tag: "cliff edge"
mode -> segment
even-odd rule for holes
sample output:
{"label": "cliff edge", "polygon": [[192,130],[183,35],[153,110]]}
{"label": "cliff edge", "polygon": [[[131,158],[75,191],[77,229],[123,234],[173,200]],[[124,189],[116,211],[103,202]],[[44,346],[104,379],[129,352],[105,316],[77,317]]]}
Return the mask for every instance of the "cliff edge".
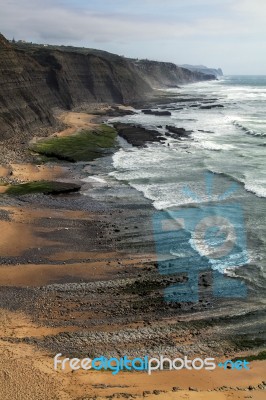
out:
{"label": "cliff edge", "polygon": [[154,93],[154,88],[172,86],[184,83],[216,78],[212,75],[205,75],[197,72],[193,72],[170,63],[163,63],[144,60],[140,62],[99,50],[83,49],[61,46],[48,46],[28,44],[11,44],[0,34],[0,141],[6,140],[18,134],[22,139],[42,128],[55,125],[54,109],[69,110],[90,103],[111,103],[129,104],[146,98]]}

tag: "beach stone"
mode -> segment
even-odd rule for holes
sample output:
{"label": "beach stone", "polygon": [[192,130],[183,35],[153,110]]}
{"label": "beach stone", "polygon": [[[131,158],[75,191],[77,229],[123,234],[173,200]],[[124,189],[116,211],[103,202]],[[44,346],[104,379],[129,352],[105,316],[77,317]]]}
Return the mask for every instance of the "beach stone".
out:
{"label": "beach stone", "polygon": [[172,390],[174,392],[178,392],[176,391],[182,390],[178,387],[173,387]]}
{"label": "beach stone", "polygon": [[152,393],[149,391],[144,391],[143,393],[143,397],[147,397]]}

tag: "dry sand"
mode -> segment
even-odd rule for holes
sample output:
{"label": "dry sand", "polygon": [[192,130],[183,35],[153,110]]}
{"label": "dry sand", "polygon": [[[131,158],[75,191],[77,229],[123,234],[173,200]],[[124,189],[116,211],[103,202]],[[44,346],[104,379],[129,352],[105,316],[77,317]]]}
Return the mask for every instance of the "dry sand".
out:
{"label": "dry sand", "polygon": [[[217,400],[223,400],[248,399],[261,400],[265,398],[265,391],[247,389],[250,385],[255,386],[261,383],[266,367],[266,362],[253,362],[251,371],[225,371],[218,369],[212,372],[204,371],[197,372],[183,371],[173,372],[169,371],[157,372],[149,376],[145,373],[120,373],[115,377],[109,372],[86,372],[82,371],[74,372],[54,372],[53,367],[53,355],[34,346],[23,343],[10,343],[10,338],[38,338],[56,334],[60,332],[73,332],[79,328],[73,327],[50,327],[34,323],[29,316],[20,312],[12,312],[1,308],[0,313],[1,336],[0,347],[1,354],[0,363],[0,377],[1,381],[0,394],[0,400],[63,400],[104,399],[112,395],[114,399],[131,394],[142,400],[144,391],[152,392],[144,395],[146,399],[174,400],[178,399]],[[68,262],[72,259],[80,259],[81,263],[56,265],[39,264],[0,266],[0,286],[33,287],[63,280],[66,275],[91,281],[109,278],[117,262],[123,255],[123,264],[129,264],[140,261],[141,257],[131,257],[115,252],[104,253],[67,251],[59,253],[57,252],[49,257],[55,260],[63,260]],[[90,214],[85,212],[18,209],[8,206],[6,210],[12,211],[13,221],[1,221],[2,238],[1,243],[1,252],[12,253],[21,252],[29,246],[48,246],[52,243],[40,242],[34,233],[35,223],[38,218],[57,215],[66,218],[91,218]],[[248,390],[213,391],[221,386],[232,387],[244,387]],[[171,391],[174,386],[183,389],[176,392]],[[83,259],[90,259],[89,263],[82,263]],[[187,390],[192,385],[197,391]],[[110,265],[106,265],[105,259],[109,259]],[[147,259],[152,259],[150,254]],[[8,343],[4,338],[9,338]],[[158,391],[155,396],[154,390]]]}
{"label": "dry sand", "polygon": [[57,137],[67,136],[71,135],[80,130],[85,129],[91,129],[96,128],[98,124],[96,122],[92,122],[95,120],[95,115],[86,113],[78,112],[64,112],[58,117],[60,121],[64,123],[67,127],[67,128],[62,131],[58,132],[56,132],[51,136],[59,136]]}
{"label": "dry sand", "polygon": [[11,164],[10,166],[12,169],[12,177],[18,181],[24,182],[35,181],[45,180],[49,181],[56,180],[60,178],[69,178],[70,172],[68,168],[55,165],[44,165],[22,164]]}
{"label": "dry sand", "polygon": [[[0,340],[0,347],[1,354],[0,363],[0,373],[1,379],[0,396],[1,400],[53,400],[60,399],[65,400],[90,399],[104,399],[109,396],[119,393],[135,395],[137,399],[142,399],[144,391],[152,392],[144,397],[150,399],[174,400],[178,399],[219,400],[249,399],[260,400],[265,399],[265,391],[253,390],[240,390],[212,391],[222,386],[231,387],[241,387],[256,386],[261,383],[261,377],[265,373],[266,362],[254,362],[249,372],[224,370],[192,372],[186,370],[175,372],[169,371],[157,372],[149,376],[145,373],[120,373],[114,377],[110,372],[64,371],[53,371],[53,356],[46,353],[24,343],[14,344]],[[2,340],[6,337],[18,337],[31,336],[36,337],[55,333],[56,329],[50,328],[38,327],[22,314],[0,310],[0,321],[2,328]],[[176,393],[172,391],[172,387],[180,387]],[[188,390],[191,385],[198,391]],[[152,394],[155,389],[159,394]],[[117,395],[112,398],[122,398]]]}
{"label": "dry sand", "polygon": [[0,177],[5,177],[10,173],[10,169],[0,165]]}
{"label": "dry sand", "polygon": [[[0,344],[0,400],[72,400],[103,399],[111,395],[113,399],[125,397],[131,393],[137,399],[144,399],[143,391],[150,391],[144,397],[150,400],[156,399],[169,400],[183,399],[194,400],[222,400],[249,399],[260,400],[265,399],[265,390],[241,390],[213,391],[217,386],[238,387],[258,386],[261,382],[266,370],[266,361],[252,362],[251,371],[238,371],[222,370],[193,372],[187,371],[164,371],[155,373],[149,376],[145,373],[120,373],[115,377],[109,372],[54,372],[53,367],[53,354],[22,342],[13,342],[9,339],[38,338],[62,332],[69,332],[77,330],[74,326],[54,327],[34,322],[30,316],[22,312],[18,312],[2,308],[0,312],[1,337]],[[110,278],[115,272],[120,258],[125,266],[133,264],[139,265],[155,258],[153,254],[147,254],[146,256],[125,254],[114,251],[105,252],[89,251],[75,251],[63,248],[59,251],[60,242],[42,238],[41,233],[49,233],[49,228],[41,226],[42,219],[59,219],[63,221],[75,220],[88,221],[93,220],[93,214],[81,211],[29,208],[25,206],[18,207],[8,206],[0,208],[10,214],[10,220],[0,220],[1,237],[0,244],[1,256],[20,255],[30,249],[47,248],[51,250],[47,258],[47,263],[36,264],[32,263],[20,265],[0,265],[0,286],[5,287],[37,287],[62,280],[67,276],[80,280],[90,281]],[[13,164],[8,168],[0,166],[0,176],[6,177],[12,168],[14,178],[22,181],[59,179],[70,173],[64,168],[56,166],[42,166]],[[61,115],[61,120],[69,126],[63,131],[54,134],[62,136],[72,134],[80,129],[92,128],[96,126],[93,120],[95,116],[84,113],[67,112]],[[173,393],[172,387],[178,387],[182,389]],[[70,229],[60,225],[59,230]],[[191,386],[198,391],[187,390]],[[154,395],[153,390],[162,391]],[[51,260],[58,264],[50,265]]]}
{"label": "dry sand", "polygon": [[[45,328],[32,323],[29,318],[21,313],[9,312],[0,309],[0,318],[2,339],[0,343],[1,356],[0,361],[0,373],[1,379],[0,396],[1,400],[62,400],[93,399],[104,399],[109,396],[119,393],[135,395],[137,399],[142,399],[144,391],[152,392],[144,397],[150,399],[174,400],[179,399],[203,400],[248,399],[261,400],[265,399],[265,390],[239,390],[213,391],[221,386],[232,387],[241,387],[256,386],[261,383],[261,377],[265,374],[266,361],[253,362],[250,371],[234,371],[217,369],[213,371],[200,371],[191,372],[186,370],[178,371],[168,371],[156,372],[149,376],[145,373],[120,373],[114,377],[110,372],[84,371],[53,371],[53,355],[48,354],[24,343],[15,344],[4,341],[5,337],[21,338],[30,336],[35,337],[49,335],[61,331],[57,328]],[[172,391],[173,387],[180,387],[176,393]],[[192,386],[198,391],[192,391],[188,388]],[[154,390],[158,391],[156,395],[152,394]],[[117,395],[114,399],[121,398]]]}

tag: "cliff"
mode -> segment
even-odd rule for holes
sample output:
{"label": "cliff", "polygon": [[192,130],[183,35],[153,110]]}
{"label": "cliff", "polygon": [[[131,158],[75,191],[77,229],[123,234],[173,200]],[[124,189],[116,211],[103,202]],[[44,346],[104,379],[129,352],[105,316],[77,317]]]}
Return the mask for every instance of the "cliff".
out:
{"label": "cliff", "polygon": [[39,45],[24,44],[20,46],[11,44],[0,34],[0,140],[5,140],[19,133],[22,138],[44,127],[56,125],[56,121],[53,115],[55,109],[71,109],[85,104],[101,102],[126,104],[141,100],[148,96],[153,94],[153,87],[165,87],[215,77],[192,72],[169,63],[163,63],[144,61],[139,62],[98,50],[50,46],[46,47]]}
{"label": "cliff", "polygon": [[152,61],[148,60],[137,60],[139,61],[134,61],[134,65],[140,76],[150,84],[153,88],[172,87],[182,84],[191,83],[199,81],[210,80],[215,79],[215,76],[210,74],[204,74],[197,71],[193,72],[187,69],[180,67],[173,63]]}
{"label": "cliff", "polygon": [[7,42],[3,36],[0,36],[0,132],[0,138],[5,139],[10,137],[16,132],[21,132],[46,125],[50,125],[55,122],[52,114],[51,107],[58,105],[47,83],[45,71],[36,61],[30,58],[24,53],[14,50],[12,46]]}
{"label": "cliff", "polygon": [[204,74],[210,74],[215,75],[215,77],[223,76],[223,72],[221,68],[216,69],[214,68],[209,68],[203,65],[196,65],[196,66],[185,64],[181,66],[187,69],[188,69],[193,72],[200,72]]}
{"label": "cliff", "polygon": [[17,132],[31,132],[41,127],[55,125],[55,120],[52,113],[55,108],[68,109],[90,102],[127,103],[138,99],[151,92],[150,86],[131,69],[129,63],[126,59],[117,56],[114,62],[92,54],[81,54],[73,52],[64,52],[56,50],[40,49],[33,52],[25,52],[11,45],[1,35],[0,40],[0,138],[5,139]]}

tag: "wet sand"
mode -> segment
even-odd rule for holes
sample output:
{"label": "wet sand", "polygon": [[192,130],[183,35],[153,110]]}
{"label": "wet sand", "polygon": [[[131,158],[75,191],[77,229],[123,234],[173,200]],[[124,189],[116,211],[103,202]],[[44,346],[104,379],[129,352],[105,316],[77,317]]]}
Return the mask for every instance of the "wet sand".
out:
{"label": "wet sand", "polygon": [[[83,399],[132,398],[141,399],[145,398],[152,399],[174,400],[179,399],[221,400],[232,399],[249,399],[261,400],[265,398],[265,390],[258,388],[265,370],[265,362],[253,362],[251,371],[223,371],[219,370],[194,372],[186,371],[170,372],[172,371],[156,372],[149,376],[145,373],[120,373],[114,376],[109,372],[64,371],[54,371],[49,353],[39,350],[34,346],[23,343],[11,343],[9,338],[21,338],[30,336],[41,337],[58,333],[60,329],[43,327],[34,323],[26,316],[21,313],[1,311],[0,316],[2,331],[2,338],[0,342],[1,358],[0,364],[1,382],[0,394],[2,399],[28,399],[61,400]],[[69,328],[63,332],[74,332],[73,328]]]}
{"label": "wet sand", "polygon": [[[54,372],[53,367],[53,356],[60,352],[67,356],[125,355],[134,356],[148,354],[213,356],[222,359],[254,352],[254,350],[241,351],[234,341],[243,324],[241,312],[249,311],[245,320],[246,326],[251,328],[259,310],[249,308],[249,304],[241,304],[236,313],[234,302],[228,301],[219,302],[211,297],[207,275],[200,285],[202,300],[198,305],[184,304],[172,305],[164,302],[163,289],[172,283],[184,281],[184,276],[165,277],[158,274],[151,221],[153,210],[149,202],[134,190],[119,182],[104,185],[84,179],[82,193],[56,196],[32,195],[17,197],[0,197],[0,227],[1,231],[0,252],[0,320],[1,328],[0,347],[1,351],[0,374],[1,379],[0,394],[1,400],[27,399],[42,400],[68,399],[75,400],[117,398],[180,399],[262,399],[266,395],[262,384],[265,361],[254,361],[250,372],[216,370],[212,372],[166,371],[155,373],[150,377],[144,373],[121,373],[115,377],[109,372]],[[52,163],[48,165],[13,164],[0,170],[3,177],[11,168],[13,172],[12,179],[24,182],[41,179],[76,180],[80,182],[89,175],[97,176],[110,168],[110,159],[93,161],[90,166]],[[87,129],[92,122],[91,116],[74,113],[65,113],[63,119],[68,125],[66,134],[71,134],[82,128]]]}

